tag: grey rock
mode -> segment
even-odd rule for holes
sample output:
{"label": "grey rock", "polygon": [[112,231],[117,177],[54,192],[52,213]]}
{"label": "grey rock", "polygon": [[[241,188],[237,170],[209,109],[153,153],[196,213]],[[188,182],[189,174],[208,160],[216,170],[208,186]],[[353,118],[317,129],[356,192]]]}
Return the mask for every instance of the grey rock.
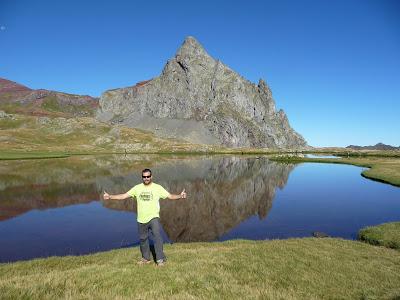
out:
{"label": "grey rock", "polygon": [[48,117],[38,117],[36,121],[38,124],[43,125],[49,124],[51,123],[51,119]]}
{"label": "grey rock", "polygon": [[1,110],[0,111],[0,119],[15,119],[13,115],[11,114],[9,114]]}
{"label": "grey rock", "polygon": [[110,90],[103,93],[100,99],[100,105],[96,115],[99,120],[152,131],[158,136],[184,139],[194,143],[211,144],[232,147],[305,148],[307,144],[303,137],[291,128],[285,113],[281,110],[277,112],[271,90],[264,80],[260,79],[258,86],[245,79],[218,60],[211,57],[193,37],[188,37],[172,59],[167,62],[160,76],[148,81],[142,82],[132,87]]}
{"label": "grey rock", "polygon": [[316,231],[312,233],[313,237],[320,238],[326,238],[330,237],[329,235],[323,232]]}

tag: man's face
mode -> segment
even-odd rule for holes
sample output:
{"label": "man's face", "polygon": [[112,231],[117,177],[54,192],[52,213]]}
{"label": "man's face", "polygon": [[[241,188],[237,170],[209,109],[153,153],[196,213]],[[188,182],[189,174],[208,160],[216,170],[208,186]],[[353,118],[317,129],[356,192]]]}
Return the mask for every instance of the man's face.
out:
{"label": "man's face", "polygon": [[146,185],[150,184],[152,180],[152,176],[150,172],[145,172],[143,173],[142,174],[142,179],[144,184]]}

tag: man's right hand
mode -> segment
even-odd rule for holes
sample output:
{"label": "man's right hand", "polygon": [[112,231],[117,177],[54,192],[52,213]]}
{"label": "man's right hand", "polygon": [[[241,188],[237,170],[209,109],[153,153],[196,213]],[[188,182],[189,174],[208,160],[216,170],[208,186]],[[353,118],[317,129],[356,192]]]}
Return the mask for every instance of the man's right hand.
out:
{"label": "man's right hand", "polygon": [[110,200],[111,199],[109,194],[105,191],[103,191],[103,199],[106,200]]}

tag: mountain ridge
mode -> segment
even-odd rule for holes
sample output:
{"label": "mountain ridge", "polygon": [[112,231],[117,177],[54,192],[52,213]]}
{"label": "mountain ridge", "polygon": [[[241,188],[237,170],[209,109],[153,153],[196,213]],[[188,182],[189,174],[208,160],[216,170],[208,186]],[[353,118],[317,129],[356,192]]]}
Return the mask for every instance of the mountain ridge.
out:
{"label": "mountain ridge", "polygon": [[400,150],[400,146],[398,147],[393,146],[381,143],[378,143],[375,145],[366,146],[350,145],[346,147],[347,149],[360,150]]}
{"label": "mountain ridge", "polygon": [[40,116],[59,116],[72,117],[93,116],[98,106],[98,98],[93,97],[86,95],[79,95],[62,92],[43,89],[32,89],[16,82],[4,78],[0,78],[0,108],[9,112]]}

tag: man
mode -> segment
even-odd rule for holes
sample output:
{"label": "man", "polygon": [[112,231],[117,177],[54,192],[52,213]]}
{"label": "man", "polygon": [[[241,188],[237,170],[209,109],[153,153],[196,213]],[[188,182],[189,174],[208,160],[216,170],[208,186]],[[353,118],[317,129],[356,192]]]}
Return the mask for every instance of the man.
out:
{"label": "man", "polygon": [[149,230],[151,230],[154,238],[154,245],[156,256],[156,260],[157,266],[163,266],[165,262],[165,256],[163,252],[163,242],[160,230],[161,227],[159,213],[160,209],[159,202],[159,198],[163,199],[168,198],[173,200],[177,199],[186,198],[187,195],[184,188],[180,195],[171,194],[162,187],[162,186],[152,182],[152,174],[150,169],[144,169],[142,172],[142,177],[143,183],[137,185],[124,194],[111,195],[104,191],[103,198],[106,200],[122,200],[131,197],[136,197],[137,203],[137,218],[140,243],[140,249],[142,257],[138,264],[147,264],[151,263],[149,242]]}

